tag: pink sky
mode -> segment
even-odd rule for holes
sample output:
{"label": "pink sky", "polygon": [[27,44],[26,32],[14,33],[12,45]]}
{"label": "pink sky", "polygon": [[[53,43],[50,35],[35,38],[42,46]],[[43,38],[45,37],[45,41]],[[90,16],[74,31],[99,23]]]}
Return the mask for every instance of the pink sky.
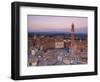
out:
{"label": "pink sky", "polygon": [[74,22],[75,27],[75,31],[81,33],[87,33],[88,22],[88,18],[86,17],[74,17],[60,16],[49,16],[35,15],[28,15],[28,32],[70,32],[72,22],[73,24]]}

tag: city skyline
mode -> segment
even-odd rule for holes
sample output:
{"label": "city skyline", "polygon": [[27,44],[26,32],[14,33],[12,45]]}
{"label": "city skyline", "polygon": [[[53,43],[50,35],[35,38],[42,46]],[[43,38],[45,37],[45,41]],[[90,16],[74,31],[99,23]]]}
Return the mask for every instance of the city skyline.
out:
{"label": "city skyline", "polygon": [[75,17],[61,16],[49,16],[35,15],[28,15],[27,19],[28,23],[28,32],[70,32],[72,22],[74,24],[75,28],[75,32],[78,33],[87,33],[88,22],[88,18],[86,17]]}

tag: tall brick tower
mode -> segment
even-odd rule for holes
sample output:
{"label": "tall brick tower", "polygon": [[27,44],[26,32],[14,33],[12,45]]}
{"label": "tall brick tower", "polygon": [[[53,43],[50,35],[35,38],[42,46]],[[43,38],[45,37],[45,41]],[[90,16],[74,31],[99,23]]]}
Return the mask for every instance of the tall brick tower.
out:
{"label": "tall brick tower", "polygon": [[77,56],[76,51],[77,53],[77,47],[75,37],[76,39],[75,34],[75,30],[73,22],[71,25],[71,51],[70,55],[71,59],[71,63],[76,64],[77,60]]}
{"label": "tall brick tower", "polygon": [[76,45],[75,39],[75,35],[74,24],[72,22],[71,29],[71,47],[75,47]]}

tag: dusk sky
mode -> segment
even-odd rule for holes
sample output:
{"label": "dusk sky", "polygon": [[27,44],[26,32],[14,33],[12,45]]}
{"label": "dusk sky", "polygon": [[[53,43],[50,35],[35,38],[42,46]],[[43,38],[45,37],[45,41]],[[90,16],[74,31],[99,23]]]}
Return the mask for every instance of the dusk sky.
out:
{"label": "dusk sky", "polygon": [[86,17],[75,17],[61,16],[49,16],[35,15],[28,15],[27,22],[28,20],[28,32],[70,32],[71,30],[71,24],[74,23],[75,28],[75,32],[78,33],[87,33],[88,23],[88,18]]}

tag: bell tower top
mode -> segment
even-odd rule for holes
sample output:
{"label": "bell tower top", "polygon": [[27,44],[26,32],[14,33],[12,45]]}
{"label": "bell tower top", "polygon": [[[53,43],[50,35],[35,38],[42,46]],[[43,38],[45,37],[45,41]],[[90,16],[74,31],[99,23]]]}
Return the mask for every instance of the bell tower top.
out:
{"label": "bell tower top", "polygon": [[74,24],[72,22],[71,28],[71,32],[74,32]]}

